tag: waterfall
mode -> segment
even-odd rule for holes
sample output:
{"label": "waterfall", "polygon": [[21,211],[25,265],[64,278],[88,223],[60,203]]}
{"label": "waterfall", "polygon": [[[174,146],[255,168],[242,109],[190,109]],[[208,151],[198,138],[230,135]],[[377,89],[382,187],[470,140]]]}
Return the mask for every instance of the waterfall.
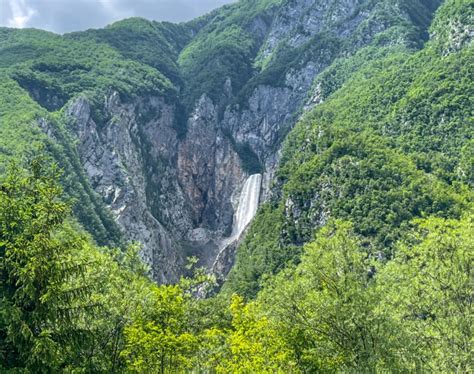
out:
{"label": "waterfall", "polygon": [[224,239],[220,244],[220,249],[213,266],[215,268],[220,258],[223,254],[228,246],[238,239],[252,220],[254,217],[258,209],[262,178],[262,174],[255,174],[248,177],[244,185],[240,196],[237,210],[234,217],[233,229],[230,237]]}
{"label": "waterfall", "polygon": [[232,236],[239,237],[254,217],[258,208],[262,177],[261,174],[255,174],[247,178],[240,196],[238,208],[236,213]]}

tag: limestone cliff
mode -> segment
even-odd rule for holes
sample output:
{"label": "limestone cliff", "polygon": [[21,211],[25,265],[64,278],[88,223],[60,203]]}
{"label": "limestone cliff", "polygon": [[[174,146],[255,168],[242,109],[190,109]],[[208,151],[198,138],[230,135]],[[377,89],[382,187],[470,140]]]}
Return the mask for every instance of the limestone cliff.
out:
{"label": "limestone cliff", "polygon": [[[279,1],[264,9],[256,5],[250,16],[232,21],[240,6],[228,7],[205,20],[205,24],[181,51],[180,64],[188,73],[178,87],[181,95],[176,102],[164,96],[140,94],[129,100],[122,100],[118,92],[110,90],[98,107],[106,120],[96,121],[86,94],[69,102],[66,113],[71,131],[75,134],[80,159],[93,187],[109,206],[127,238],[142,243],[144,259],[152,268],[154,278],[162,283],[178,280],[188,256],[198,256],[202,265],[227,273],[232,262],[234,244],[224,256],[226,265],[215,263],[224,241],[232,234],[234,217],[245,180],[252,173],[263,173],[262,201],[267,198],[280,156],[279,150],[286,135],[304,111],[324,100],[318,79],[328,66],[369,46],[410,48],[413,43],[413,33],[420,29],[400,2],[353,0],[324,1],[320,0]],[[198,82],[200,71],[193,72],[189,66],[195,40],[210,39],[223,23],[229,28],[237,28],[246,35],[251,35],[252,48],[247,56],[252,72],[237,83],[239,71],[218,78],[218,98],[204,87],[199,94]],[[198,92],[195,101],[189,105],[189,86]],[[209,54],[219,53],[220,45],[210,46]],[[253,9],[251,3],[243,1],[241,5]],[[185,123],[185,131],[180,130],[180,121]],[[180,100],[188,104],[181,106]]]}

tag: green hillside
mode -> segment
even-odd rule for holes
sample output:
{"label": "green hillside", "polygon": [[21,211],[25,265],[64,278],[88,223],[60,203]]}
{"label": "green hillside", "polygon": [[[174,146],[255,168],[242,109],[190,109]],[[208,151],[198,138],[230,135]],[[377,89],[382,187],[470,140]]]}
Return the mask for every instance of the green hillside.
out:
{"label": "green hillside", "polygon": [[[284,147],[281,166],[276,179],[276,192],[273,199],[262,208],[249,234],[238,252],[237,262],[228,285],[229,289],[253,296],[259,290],[262,275],[276,273],[288,263],[297,262],[301,253],[300,246],[313,238],[316,231],[330,219],[341,219],[353,222],[355,232],[363,237],[367,253],[371,256],[389,259],[393,256],[393,245],[408,234],[413,219],[430,216],[457,218],[467,211],[472,201],[473,169],[472,148],[473,123],[472,100],[474,92],[472,69],[473,51],[471,47],[461,48],[448,54],[440,53],[440,47],[447,41],[440,37],[432,40],[421,51],[410,54],[406,52],[389,53],[362,65],[339,90],[329,94],[327,101],[305,116],[288,137]],[[341,64],[346,66],[347,62],[337,63],[337,70],[331,66],[323,75],[325,85],[338,84]],[[448,3],[439,12],[441,20],[445,12],[457,6],[457,13],[463,17],[473,9],[469,4]],[[444,25],[438,20],[430,31],[434,35],[441,35]]]}
{"label": "green hillside", "polygon": [[[435,0],[360,0],[352,19],[368,12],[371,16],[348,39],[337,34],[334,23],[296,47],[286,38],[267,55],[263,54],[268,35],[250,31],[254,23],[271,26],[283,6],[298,4],[295,0],[242,0],[189,23],[173,24],[130,18],[101,29],[60,35],[33,29],[0,29],[0,373],[19,373],[470,373],[473,369],[474,314],[473,297],[474,77],[474,0]],[[173,106],[173,128],[180,138],[186,135],[186,118],[202,94],[208,94],[222,113],[226,106],[245,108],[250,94],[258,85],[285,86],[286,73],[313,60],[326,67],[315,79],[310,94],[318,96],[317,104],[305,113],[285,139],[270,193],[237,249],[236,262],[221,290],[214,277],[196,266],[197,259],[189,259],[188,275],[172,286],[154,284],[139,257],[139,246],[129,243],[86,175],[65,115],[68,103],[80,97],[89,99],[97,126],[113,126],[105,107],[106,95],[115,90],[125,104],[141,97],[159,97]],[[230,146],[241,148],[243,161],[258,162],[251,148],[234,142]],[[384,24],[384,31],[365,44],[367,31]],[[335,14],[347,2],[335,0],[327,4]],[[221,94],[227,78],[231,79],[232,95]],[[148,172],[161,171],[160,166],[146,164]]]}

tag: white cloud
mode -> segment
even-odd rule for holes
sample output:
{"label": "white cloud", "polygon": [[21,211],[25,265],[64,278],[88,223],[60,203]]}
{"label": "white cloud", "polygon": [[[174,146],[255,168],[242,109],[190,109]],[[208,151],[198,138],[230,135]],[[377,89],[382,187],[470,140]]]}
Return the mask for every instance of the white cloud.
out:
{"label": "white cloud", "polygon": [[7,21],[8,27],[22,28],[26,27],[31,19],[36,13],[36,10],[32,7],[26,4],[26,0],[8,0],[8,4],[11,12],[11,17]]}
{"label": "white cloud", "polygon": [[178,22],[189,20],[222,5],[236,0],[0,0],[0,26],[4,26],[17,28],[34,27],[60,33],[83,30],[90,28],[98,28],[127,17],[138,16],[152,20]]}

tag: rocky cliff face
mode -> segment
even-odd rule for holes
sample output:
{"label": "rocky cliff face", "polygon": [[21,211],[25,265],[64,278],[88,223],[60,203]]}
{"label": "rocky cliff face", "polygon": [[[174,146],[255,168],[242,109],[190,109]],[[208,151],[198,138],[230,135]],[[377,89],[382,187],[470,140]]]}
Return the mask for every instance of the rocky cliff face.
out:
{"label": "rocky cliff face", "polygon": [[[260,66],[240,94],[232,92],[233,83],[229,77],[222,89],[223,101],[215,102],[204,92],[188,115],[186,135],[182,136],[176,130],[178,108],[163,97],[142,95],[126,102],[122,101],[118,92],[110,91],[100,108],[108,120],[96,121],[90,103],[85,97],[71,101],[67,110],[70,127],[77,138],[78,153],[92,185],[111,209],[127,237],[142,243],[144,260],[151,265],[153,277],[160,282],[174,282],[182,272],[186,257],[192,255],[199,257],[202,265],[227,271],[232,260],[232,253],[225,254],[225,264],[215,264],[222,240],[231,234],[241,189],[248,174],[238,147],[243,145],[257,157],[263,176],[263,198],[267,196],[278,161],[281,143],[301,114],[306,103],[306,109],[320,102],[319,86],[314,85],[315,78],[338,57],[351,55],[359,49],[372,43],[409,45],[409,37],[391,37],[390,31],[402,17],[405,23],[410,19],[394,4],[379,10],[386,2],[373,2],[362,0],[323,1],[319,0],[297,0],[285,2],[271,13],[271,20],[256,15],[245,27],[258,36],[259,46],[254,63]],[[267,72],[274,68],[273,76]]]}
{"label": "rocky cliff face", "polygon": [[[152,268],[152,275],[156,280],[163,282],[175,280],[182,263],[181,252],[178,244],[183,235],[193,226],[185,204],[185,198],[179,186],[175,166],[172,161],[177,159],[178,143],[176,133],[173,129],[174,114],[172,107],[164,102],[163,98],[151,97],[126,104],[122,103],[117,92],[111,92],[103,105],[110,119],[106,124],[99,125],[93,120],[90,103],[84,98],[80,98],[70,104],[67,114],[70,119],[70,127],[77,137],[78,152],[86,172],[94,189],[100,194],[113,213],[128,239],[140,242],[143,246],[143,258]],[[151,113],[150,119],[143,119],[143,113]],[[173,232],[167,228],[166,223],[173,223]]]}

